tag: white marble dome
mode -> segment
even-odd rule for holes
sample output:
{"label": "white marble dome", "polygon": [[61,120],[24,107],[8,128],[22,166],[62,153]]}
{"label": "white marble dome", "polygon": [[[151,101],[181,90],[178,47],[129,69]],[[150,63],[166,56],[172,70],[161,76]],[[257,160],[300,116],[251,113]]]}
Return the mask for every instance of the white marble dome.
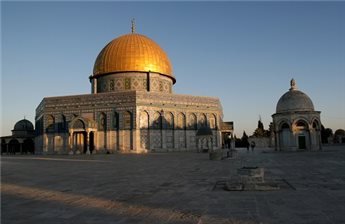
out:
{"label": "white marble dome", "polygon": [[311,99],[310,99],[308,95],[307,95],[301,91],[297,90],[296,84],[294,80],[291,80],[291,86],[290,90],[283,95],[282,95],[277,104],[276,109],[276,113],[294,112],[307,111],[314,111],[314,106]]}

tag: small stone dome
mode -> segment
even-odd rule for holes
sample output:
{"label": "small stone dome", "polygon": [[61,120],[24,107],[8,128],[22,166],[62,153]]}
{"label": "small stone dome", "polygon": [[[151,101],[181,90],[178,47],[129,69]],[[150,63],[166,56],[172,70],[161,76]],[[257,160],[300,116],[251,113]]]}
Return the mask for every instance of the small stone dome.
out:
{"label": "small stone dome", "polygon": [[33,131],[34,129],[34,128],[33,124],[29,121],[25,119],[18,121],[15,125],[13,131]]}
{"label": "small stone dome", "polygon": [[276,113],[292,112],[303,111],[314,111],[314,106],[311,100],[308,95],[307,95],[301,91],[297,90],[297,87],[294,79],[292,79],[291,82],[291,86],[290,90],[283,95],[279,100],[276,107]]}

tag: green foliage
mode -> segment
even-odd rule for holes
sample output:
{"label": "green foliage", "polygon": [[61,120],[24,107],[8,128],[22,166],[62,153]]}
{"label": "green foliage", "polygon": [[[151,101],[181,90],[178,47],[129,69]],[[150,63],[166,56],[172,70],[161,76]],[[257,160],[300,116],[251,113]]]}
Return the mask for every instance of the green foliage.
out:
{"label": "green foliage", "polygon": [[[258,122],[258,126],[255,130],[253,134],[254,137],[269,137],[271,132],[270,130],[265,130],[264,127],[263,122],[262,124],[261,118]],[[271,124],[270,127],[271,129]]]}
{"label": "green foliage", "polygon": [[332,129],[328,128],[325,128],[322,124],[321,126],[321,140],[323,144],[328,143],[328,138],[332,136],[333,136],[333,132]]}
{"label": "green foliage", "polygon": [[238,147],[247,147],[248,141],[248,136],[244,130],[242,137],[240,138],[242,139],[235,138],[235,146]]}

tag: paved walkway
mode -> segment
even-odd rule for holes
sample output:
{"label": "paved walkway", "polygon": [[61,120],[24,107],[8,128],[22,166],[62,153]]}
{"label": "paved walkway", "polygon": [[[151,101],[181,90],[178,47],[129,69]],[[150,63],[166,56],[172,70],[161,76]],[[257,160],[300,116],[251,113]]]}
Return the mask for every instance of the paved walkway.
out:
{"label": "paved walkway", "polygon": [[[208,154],[186,153],[159,153],[142,155],[134,154],[59,156],[2,156],[1,161],[2,171],[1,178],[1,223],[7,224],[36,223],[52,224],[57,223],[93,223],[97,224],[118,223],[187,223],[203,224],[208,223],[218,223],[249,224],[256,223],[269,224],[281,223],[296,224],[309,223],[318,224],[345,223],[345,161],[345,146],[327,147],[321,152],[309,152],[277,153],[269,149],[257,149],[252,153],[240,148],[236,158],[219,161],[208,161]],[[241,166],[259,166],[265,168],[265,178],[278,182],[282,189],[275,191],[253,191],[231,192],[223,190],[224,182]]]}

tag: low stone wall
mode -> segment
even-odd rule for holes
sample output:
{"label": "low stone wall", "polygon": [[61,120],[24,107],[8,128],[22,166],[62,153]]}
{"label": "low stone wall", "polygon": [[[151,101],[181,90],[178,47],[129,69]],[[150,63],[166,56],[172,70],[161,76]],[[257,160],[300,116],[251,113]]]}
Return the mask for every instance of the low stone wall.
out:
{"label": "low stone wall", "polygon": [[274,141],[270,139],[272,138],[266,137],[259,137],[261,138],[255,137],[249,137],[248,141],[249,141],[250,144],[253,140],[255,143],[255,147],[262,148],[274,147]]}

